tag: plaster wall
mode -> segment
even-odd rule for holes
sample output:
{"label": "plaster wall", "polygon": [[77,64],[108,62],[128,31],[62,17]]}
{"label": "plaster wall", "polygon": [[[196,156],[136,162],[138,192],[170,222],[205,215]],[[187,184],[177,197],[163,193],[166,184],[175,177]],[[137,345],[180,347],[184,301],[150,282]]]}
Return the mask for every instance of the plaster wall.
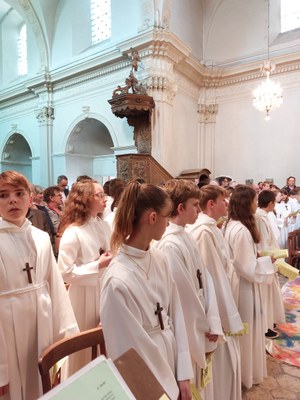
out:
{"label": "plaster wall", "polygon": [[172,7],[170,19],[170,30],[174,33],[192,49],[192,55],[199,61],[203,59],[203,9],[202,2],[198,0],[172,0]]}
{"label": "plaster wall", "polygon": [[111,2],[112,6],[111,12],[112,16],[112,37],[96,45],[92,45],[91,40],[90,15],[90,8],[87,0],[76,0],[76,4],[71,0],[66,0],[60,3],[57,12],[55,24],[56,24],[52,49],[52,68],[69,62],[74,58],[83,58],[91,54],[96,54],[109,48],[113,48],[121,41],[138,34],[138,28],[140,24],[139,12],[135,11],[139,9],[138,0],[132,0],[128,1],[116,0]]}
{"label": "plaster wall", "polygon": [[164,161],[163,165],[171,175],[176,176],[180,174],[182,170],[190,168],[196,168],[199,166],[197,137],[198,114],[197,113],[197,98],[187,91],[182,87],[179,88],[173,101],[173,107],[171,123],[171,129],[165,130],[164,135],[163,147],[161,149]]}
{"label": "plaster wall", "polygon": [[255,182],[261,181],[267,178],[273,178],[275,183],[281,187],[286,183],[286,177],[292,175],[300,177],[299,154],[300,140],[299,131],[300,117],[298,109],[300,98],[300,76],[295,74],[293,84],[286,82],[282,77],[283,95],[284,101],[280,108],[270,113],[271,117],[270,121],[264,121],[265,114],[256,110],[252,105],[251,84],[240,88],[241,95],[233,94],[231,98],[219,98],[219,111],[217,115],[215,130],[216,137],[215,144],[215,168],[212,175],[228,174],[243,184],[247,178],[253,178]]}
{"label": "plaster wall", "polygon": [[[268,7],[266,1],[258,0],[247,1],[235,0],[215,0],[211,2],[206,1],[205,10],[204,35],[204,59],[207,64],[213,63],[215,65],[226,65],[237,62],[242,63],[254,59],[266,57],[268,45]],[[276,47],[276,39],[280,32],[280,0],[271,0],[270,5],[269,35],[270,53],[274,53],[281,49]]]}
{"label": "plaster wall", "polygon": [[4,63],[4,56],[1,61],[2,67],[2,82],[8,82],[17,77],[18,75],[18,66],[16,62],[17,56],[17,32],[15,28],[15,25],[12,20],[13,16],[12,15],[3,21],[1,32],[2,30],[2,53],[7,55]]}
{"label": "plaster wall", "polygon": [[0,87],[16,84],[17,82],[28,78],[28,76],[34,76],[40,70],[40,63],[39,52],[31,24],[27,24],[27,39],[28,43],[27,50],[28,75],[25,77],[19,76],[18,71],[18,37],[20,29],[25,22],[16,11],[11,11],[0,25],[1,35],[1,62]]}
{"label": "plaster wall", "polygon": [[116,177],[116,160],[114,156],[112,155],[113,156],[95,157],[93,160],[93,165],[94,177],[96,177],[100,180],[98,181],[103,184],[105,181],[105,177]]}
{"label": "plaster wall", "polygon": [[[92,157],[82,156],[77,156],[67,155],[66,158],[66,169],[64,170],[68,171],[68,175],[69,185],[70,186],[75,182],[77,177],[80,175],[86,175],[94,177],[93,163],[93,159]],[[55,166],[56,171],[56,175],[54,176],[59,176],[59,172]]]}

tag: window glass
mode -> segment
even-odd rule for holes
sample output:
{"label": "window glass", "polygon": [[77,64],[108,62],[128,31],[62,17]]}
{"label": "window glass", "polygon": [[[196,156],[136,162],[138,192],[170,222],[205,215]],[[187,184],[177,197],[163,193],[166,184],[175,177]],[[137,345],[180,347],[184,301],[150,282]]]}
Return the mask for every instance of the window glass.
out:
{"label": "window glass", "polygon": [[111,0],[91,0],[91,17],[92,39],[92,44],[96,44],[110,38],[111,36]]}
{"label": "window glass", "polygon": [[21,27],[18,39],[18,72],[20,76],[26,75],[27,73],[27,31],[26,24],[25,24]]}
{"label": "window glass", "polygon": [[298,0],[281,0],[281,33],[286,32],[300,27],[300,1]]}

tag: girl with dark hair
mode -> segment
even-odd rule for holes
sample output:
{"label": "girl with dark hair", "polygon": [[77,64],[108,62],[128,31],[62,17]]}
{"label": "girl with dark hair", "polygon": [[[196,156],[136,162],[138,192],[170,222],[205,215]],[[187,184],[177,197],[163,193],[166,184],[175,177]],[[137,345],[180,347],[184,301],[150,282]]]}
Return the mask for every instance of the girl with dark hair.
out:
{"label": "girl with dark hair", "polygon": [[122,193],[126,185],[126,182],[122,179],[117,178],[115,179],[110,180],[109,185],[109,194],[112,199],[112,204],[111,202],[110,209],[111,211],[104,219],[109,225],[113,230],[114,220],[118,204]]}
{"label": "girl with dark hair", "polygon": [[168,395],[173,400],[177,400],[180,391],[181,399],[191,399],[189,380],[193,374],[184,320],[177,290],[164,254],[158,248],[150,248],[150,242],[161,238],[168,224],[168,218],[172,209],[172,204],[167,194],[159,187],[148,184],[140,184],[134,181],[128,184],[122,194],[117,210],[115,220],[115,227],[111,241],[111,248],[114,253],[118,253],[103,276],[101,283],[100,315],[108,354],[113,360],[131,348],[135,349],[145,361]]}
{"label": "girl with dark hair", "polygon": [[[110,229],[106,222],[101,219],[98,215],[104,212],[106,201],[106,197],[100,184],[92,180],[78,181],[73,185],[65,204],[65,210],[59,228],[59,234],[61,237],[59,248],[58,264],[62,274],[64,281],[70,285],[68,293],[73,307],[80,331],[86,330],[96,327],[99,323],[99,295],[97,282],[105,267],[107,267],[112,257],[109,249]],[[88,351],[84,351],[79,355],[72,356],[72,360],[70,366],[69,374],[74,372],[90,361],[90,355]]]}
{"label": "girl with dark hair", "polygon": [[262,300],[262,289],[261,285],[270,285],[274,277],[275,271],[270,257],[258,257],[257,250],[257,245],[260,240],[260,235],[255,222],[255,214],[257,207],[257,195],[254,189],[248,186],[242,185],[238,185],[232,195],[230,201],[228,209],[228,222],[225,229],[225,237],[229,244],[234,268],[232,276],[232,287],[234,296],[242,321],[248,323],[249,329],[249,333],[240,337],[242,377],[242,382],[247,388],[251,388],[253,384],[258,384],[267,376],[265,346],[265,325],[264,306]]}

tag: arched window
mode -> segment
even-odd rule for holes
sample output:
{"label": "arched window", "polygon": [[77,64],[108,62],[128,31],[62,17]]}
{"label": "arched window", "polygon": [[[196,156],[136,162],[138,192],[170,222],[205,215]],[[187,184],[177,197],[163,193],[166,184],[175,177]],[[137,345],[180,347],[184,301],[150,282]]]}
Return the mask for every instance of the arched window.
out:
{"label": "arched window", "polygon": [[111,0],[91,0],[91,17],[92,39],[92,44],[96,44],[110,38],[111,36]]}
{"label": "arched window", "polygon": [[298,0],[281,0],[281,33],[300,28],[300,1]]}
{"label": "arched window", "polygon": [[21,28],[19,33],[18,42],[18,72],[20,76],[26,75],[28,67],[27,62],[27,31],[26,24],[23,24]]}

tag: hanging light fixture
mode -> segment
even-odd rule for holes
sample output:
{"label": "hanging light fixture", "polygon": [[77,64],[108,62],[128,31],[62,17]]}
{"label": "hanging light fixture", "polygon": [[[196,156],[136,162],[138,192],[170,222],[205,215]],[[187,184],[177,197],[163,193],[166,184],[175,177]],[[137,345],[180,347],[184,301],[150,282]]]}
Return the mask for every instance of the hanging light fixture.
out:
{"label": "hanging light fixture", "polygon": [[253,106],[258,110],[266,113],[265,121],[270,119],[269,112],[274,109],[279,108],[283,101],[282,96],[282,90],[279,84],[271,80],[270,77],[271,72],[274,72],[275,68],[275,64],[271,63],[269,59],[269,13],[270,4],[269,0],[268,1],[268,60],[264,62],[263,66],[261,68],[261,72],[266,75],[266,80],[261,83],[253,92],[254,97],[253,102]]}

